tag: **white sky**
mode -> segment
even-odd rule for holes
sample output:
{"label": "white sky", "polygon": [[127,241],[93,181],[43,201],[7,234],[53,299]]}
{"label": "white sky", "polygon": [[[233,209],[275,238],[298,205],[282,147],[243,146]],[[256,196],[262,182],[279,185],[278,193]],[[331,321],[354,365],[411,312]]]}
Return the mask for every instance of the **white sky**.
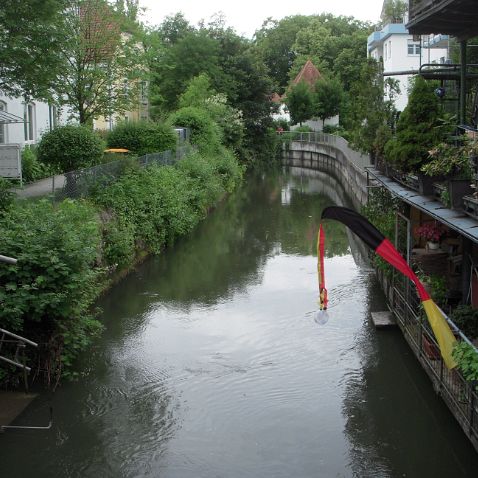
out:
{"label": "white sky", "polygon": [[305,0],[299,1],[295,0],[245,0],[232,2],[225,0],[174,0],[169,2],[160,0],[139,0],[140,6],[148,9],[142,21],[152,26],[160,24],[166,16],[171,15],[181,11],[192,25],[196,25],[199,20],[204,19],[208,21],[213,14],[220,12],[225,14],[227,26],[232,26],[237,33],[251,38],[254,32],[261,27],[263,21],[269,17],[279,20],[284,17],[298,14],[307,15],[326,13],[337,15],[352,16],[360,20],[375,22],[379,20],[383,0]]}

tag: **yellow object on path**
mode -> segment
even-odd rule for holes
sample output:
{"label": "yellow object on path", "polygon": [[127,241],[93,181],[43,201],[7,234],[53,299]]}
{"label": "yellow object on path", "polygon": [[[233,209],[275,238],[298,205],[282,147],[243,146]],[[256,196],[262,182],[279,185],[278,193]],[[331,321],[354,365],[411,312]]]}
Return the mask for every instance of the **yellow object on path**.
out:
{"label": "yellow object on path", "polygon": [[123,148],[112,148],[104,150],[105,153],[126,153],[131,152],[127,149]]}

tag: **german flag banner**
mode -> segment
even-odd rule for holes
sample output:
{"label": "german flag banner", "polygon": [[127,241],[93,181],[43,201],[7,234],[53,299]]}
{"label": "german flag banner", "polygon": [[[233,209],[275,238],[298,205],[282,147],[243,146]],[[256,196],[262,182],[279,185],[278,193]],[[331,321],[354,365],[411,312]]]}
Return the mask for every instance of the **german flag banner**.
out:
{"label": "german flag banner", "polygon": [[327,291],[325,287],[324,259],[325,235],[322,225],[320,225],[318,236],[317,245],[317,253],[318,261],[317,265],[318,271],[319,298],[319,306],[320,310],[326,310],[328,304]]}
{"label": "german flag banner", "polygon": [[[450,369],[456,366],[456,364],[452,357],[452,350],[456,340],[443,313],[433,301],[416,275],[404,259],[389,240],[364,217],[351,209],[337,206],[332,206],[324,209],[321,218],[336,220],[344,224],[382,258],[411,280],[415,285],[429,322],[439,346],[441,354],[446,365]],[[319,291],[320,289],[320,273],[319,275]]]}

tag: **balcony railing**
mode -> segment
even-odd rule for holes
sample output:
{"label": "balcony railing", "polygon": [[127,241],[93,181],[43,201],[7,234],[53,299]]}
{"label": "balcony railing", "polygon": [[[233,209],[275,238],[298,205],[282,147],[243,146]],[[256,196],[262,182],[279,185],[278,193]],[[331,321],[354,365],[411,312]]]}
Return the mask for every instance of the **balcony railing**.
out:
{"label": "balcony railing", "polygon": [[[478,397],[477,384],[465,380],[462,374],[456,369],[449,370],[445,365],[439,351],[438,344],[420,307],[420,303],[408,280],[395,276],[392,281],[392,285],[388,291],[388,300],[406,340],[431,380],[435,390],[443,399],[476,449],[478,450]],[[457,327],[450,320],[450,325],[458,339],[470,343]],[[378,278],[383,283],[383,276]]]}

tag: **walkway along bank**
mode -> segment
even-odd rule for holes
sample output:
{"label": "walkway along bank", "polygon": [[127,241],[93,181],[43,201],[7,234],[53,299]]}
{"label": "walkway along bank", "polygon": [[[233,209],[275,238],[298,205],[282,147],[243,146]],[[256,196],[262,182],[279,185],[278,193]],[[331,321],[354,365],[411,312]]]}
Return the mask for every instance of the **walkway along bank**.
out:
{"label": "walkway along bank", "polygon": [[[478,262],[478,220],[463,217],[464,212],[445,208],[434,199],[382,175],[371,166],[369,158],[351,149],[344,138],[321,133],[287,133],[282,149],[283,165],[325,171],[338,179],[353,200],[356,210],[367,203],[371,188],[384,188],[400,201],[401,212],[395,212],[395,238],[391,238],[397,248],[410,264],[425,274],[438,274],[445,278],[447,291],[445,301],[450,308],[459,303],[469,303],[478,308],[478,271],[473,264]],[[437,342],[420,308],[419,301],[412,284],[397,273],[387,276],[382,270],[377,270],[378,277],[387,298],[389,308],[394,314],[405,338],[430,379],[436,392],[441,396],[478,452],[478,398],[476,382],[466,381],[459,369],[447,370],[439,353]],[[414,237],[416,227],[431,222],[441,224],[446,236],[439,249],[431,250]],[[458,339],[471,345],[469,339],[451,322]],[[473,285],[476,281],[477,302],[475,304]]]}

